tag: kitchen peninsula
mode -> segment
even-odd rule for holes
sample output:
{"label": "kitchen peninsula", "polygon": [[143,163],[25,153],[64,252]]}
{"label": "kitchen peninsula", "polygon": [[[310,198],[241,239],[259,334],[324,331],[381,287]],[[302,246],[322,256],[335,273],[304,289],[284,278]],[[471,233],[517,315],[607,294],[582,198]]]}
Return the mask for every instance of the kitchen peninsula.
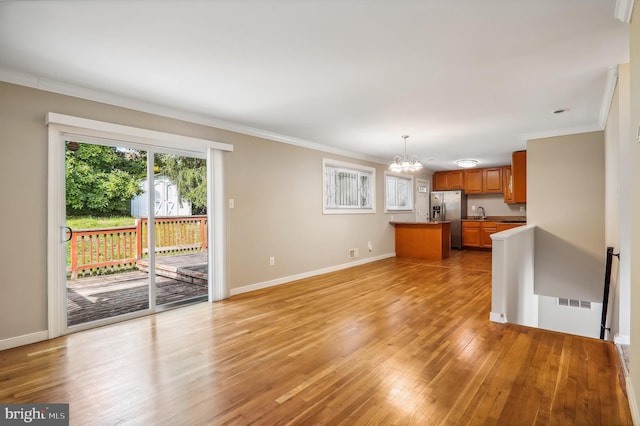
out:
{"label": "kitchen peninsula", "polygon": [[397,257],[408,257],[432,260],[438,260],[450,257],[451,243],[450,226],[451,222],[447,221],[439,221],[437,222],[390,222],[395,228],[395,252]]}

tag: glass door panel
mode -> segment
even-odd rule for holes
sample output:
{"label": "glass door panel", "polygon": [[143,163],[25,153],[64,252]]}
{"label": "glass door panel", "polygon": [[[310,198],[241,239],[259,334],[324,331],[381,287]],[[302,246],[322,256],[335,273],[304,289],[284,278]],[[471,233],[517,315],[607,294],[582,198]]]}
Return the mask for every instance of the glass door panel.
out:
{"label": "glass door panel", "polygon": [[208,295],[207,268],[207,220],[206,159],[167,153],[156,153],[154,157],[154,219],[155,241],[155,301],[157,306],[164,307],[206,299]]}
{"label": "glass door panel", "polygon": [[143,209],[134,210],[135,200],[144,196],[143,182],[147,174],[147,152],[120,146],[110,146],[72,140],[66,142],[65,159],[66,224],[67,228],[67,326],[75,326],[143,311],[150,309],[148,267],[143,261],[147,255],[142,248],[147,225],[147,212]]}

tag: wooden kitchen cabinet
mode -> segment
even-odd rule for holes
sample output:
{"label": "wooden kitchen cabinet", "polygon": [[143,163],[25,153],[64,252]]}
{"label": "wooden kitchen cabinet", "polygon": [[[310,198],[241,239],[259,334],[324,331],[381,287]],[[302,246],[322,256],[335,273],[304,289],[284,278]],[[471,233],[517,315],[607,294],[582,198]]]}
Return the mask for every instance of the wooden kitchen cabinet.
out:
{"label": "wooden kitchen cabinet", "polygon": [[463,247],[481,247],[480,236],[480,222],[476,221],[462,221],[462,243]]}
{"label": "wooden kitchen cabinet", "polygon": [[512,178],[512,203],[526,203],[526,151],[517,151],[512,154],[512,164],[511,168]]}
{"label": "wooden kitchen cabinet", "polygon": [[503,193],[503,186],[502,167],[495,167],[493,168],[485,168],[469,170],[464,170],[465,184],[464,189],[466,194]]}
{"label": "wooden kitchen cabinet", "polygon": [[487,168],[483,169],[483,193],[503,193],[503,167],[495,167],[493,168]]}
{"label": "wooden kitchen cabinet", "polygon": [[497,223],[496,226],[496,232],[500,232],[518,227],[523,226],[526,224],[524,223]]}
{"label": "wooden kitchen cabinet", "polygon": [[496,222],[480,222],[481,226],[480,239],[480,247],[485,248],[492,248],[492,241],[490,237],[492,234],[497,232],[497,226]]}
{"label": "wooden kitchen cabinet", "polygon": [[435,191],[440,191],[453,190],[464,189],[463,170],[454,170],[452,171],[435,172],[433,175],[434,188],[432,189]]}
{"label": "wooden kitchen cabinet", "polygon": [[464,190],[466,194],[480,194],[484,193],[483,183],[484,173],[484,169],[475,169],[471,170],[464,170]]}
{"label": "wooden kitchen cabinet", "polygon": [[512,179],[511,166],[503,166],[503,183],[504,203],[513,203]]}
{"label": "wooden kitchen cabinet", "polygon": [[[462,221],[462,231],[463,247],[480,248],[492,248],[492,241],[490,236],[498,231],[498,226],[503,225],[492,221]],[[521,224],[503,224],[507,226],[503,230],[509,227],[521,226]]]}

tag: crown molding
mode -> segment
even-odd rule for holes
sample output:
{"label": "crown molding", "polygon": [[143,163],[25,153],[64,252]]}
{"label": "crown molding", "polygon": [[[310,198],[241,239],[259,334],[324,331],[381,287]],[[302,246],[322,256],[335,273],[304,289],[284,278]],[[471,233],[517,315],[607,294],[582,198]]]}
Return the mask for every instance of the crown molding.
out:
{"label": "crown molding", "polygon": [[182,110],[127,97],[104,91],[92,89],[80,86],[0,67],[0,80],[5,82],[63,95],[76,97],[87,100],[139,111],[216,128],[237,133],[310,149],[341,156],[372,162],[378,164],[386,164],[386,160],[373,156],[302,139],[219,119],[204,114]]}
{"label": "crown molding", "polygon": [[614,13],[614,17],[620,21],[624,23],[630,23],[634,2],[634,0],[616,0],[616,3]]}
{"label": "crown molding", "polygon": [[598,125],[589,125],[585,126],[581,126],[568,128],[559,129],[550,131],[522,134],[521,137],[524,141],[527,141],[535,139],[542,139],[546,138],[563,136],[600,131],[604,130]]}
{"label": "crown molding", "polygon": [[608,116],[613,98],[615,94],[615,89],[617,84],[618,76],[618,66],[609,67],[607,75],[605,89],[602,100],[599,117],[599,124],[601,129],[605,129]]}

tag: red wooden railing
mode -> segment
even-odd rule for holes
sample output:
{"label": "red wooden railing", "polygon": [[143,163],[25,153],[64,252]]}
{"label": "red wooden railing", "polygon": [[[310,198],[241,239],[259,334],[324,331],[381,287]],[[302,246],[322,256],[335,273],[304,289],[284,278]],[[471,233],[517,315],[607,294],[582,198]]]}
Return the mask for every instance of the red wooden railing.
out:
{"label": "red wooden railing", "polygon": [[[148,218],[136,219],[136,225],[129,227],[117,227],[97,229],[74,230],[70,242],[70,255],[71,261],[67,271],[72,279],[83,276],[115,272],[122,270],[135,269],[136,261],[148,255]],[[161,255],[182,254],[207,250],[207,218],[205,214],[201,216],[171,217],[161,217],[155,218],[155,241],[156,253]]]}

